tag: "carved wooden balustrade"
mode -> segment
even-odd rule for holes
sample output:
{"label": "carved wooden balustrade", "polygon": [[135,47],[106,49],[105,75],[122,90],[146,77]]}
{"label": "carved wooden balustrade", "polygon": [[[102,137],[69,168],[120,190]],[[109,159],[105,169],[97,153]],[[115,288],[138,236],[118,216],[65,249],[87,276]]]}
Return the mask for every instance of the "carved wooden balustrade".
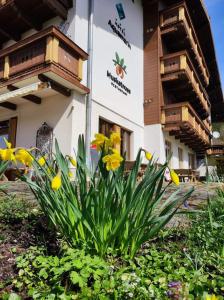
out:
{"label": "carved wooden balustrade", "polygon": [[164,130],[168,132],[187,145],[193,149],[194,151],[199,153],[205,151],[210,145],[210,140],[211,134],[210,127],[206,124],[200,119],[195,111],[188,102],[183,102],[181,103],[166,105],[162,108],[162,118],[161,123],[163,124]]}
{"label": "carved wooden balustrade", "polygon": [[57,27],[52,26],[33,35],[7,48],[0,51],[0,95],[1,93],[1,88],[8,87],[29,79],[37,77],[42,80],[48,78],[52,80],[52,82],[58,83],[69,89],[76,89],[82,93],[87,93],[89,90],[81,84],[82,76],[83,61],[87,59],[88,55],[78,46],[56,28]]}
{"label": "carved wooden balustrade", "polygon": [[[188,55],[186,51],[183,51],[175,53],[166,55],[161,58],[161,70],[162,82],[167,84],[174,90],[177,97],[184,98],[188,97],[193,99],[191,94],[193,89],[195,97],[194,101],[191,104],[196,107],[200,105],[203,112],[206,118],[209,114],[210,108],[209,98],[202,84]],[[191,87],[189,89],[189,82]]]}
{"label": "carved wooden balustrade", "polygon": [[200,70],[201,76],[207,85],[209,84],[209,73],[208,68],[196,34],[190,15],[184,1],[180,3],[162,11],[160,14],[160,22],[161,32],[162,36],[171,36],[170,43],[175,43],[178,48],[178,43],[182,43],[185,38],[186,44],[190,52],[192,50],[196,59],[196,65],[198,65]]}

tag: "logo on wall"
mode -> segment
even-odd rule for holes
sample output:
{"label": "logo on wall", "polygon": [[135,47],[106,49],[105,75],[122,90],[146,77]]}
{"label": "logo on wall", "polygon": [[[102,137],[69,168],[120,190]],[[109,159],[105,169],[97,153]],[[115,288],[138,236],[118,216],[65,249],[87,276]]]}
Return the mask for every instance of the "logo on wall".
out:
{"label": "logo on wall", "polygon": [[124,78],[124,74],[127,74],[126,68],[127,68],[125,64],[124,66],[124,59],[119,57],[118,53],[116,51],[115,55],[116,59],[113,59],[114,64],[116,68],[116,74],[122,79]]}
{"label": "logo on wall", "polygon": [[123,6],[120,2],[119,4],[116,4],[117,11],[120,19],[121,20],[125,19],[125,14]]}
{"label": "logo on wall", "polygon": [[119,78],[115,76],[114,77],[110,71],[107,71],[107,76],[111,81],[111,86],[112,86],[120,92],[127,96],[129,94],[131,94],[131,90],[125,85],[123,83],[121,80],[124,78],[125,74],[127,74],[127,70],[126,72],[127,67],[124,63],[124,59],[122,57],[121,59],[119,55],[116,51],[115,55],[115,59],[112,60],[114,63],[116,74]]}
{"label": "logo on wall", "polygon": [[[114,22],[111,21],[111,18],[108,22],[108,24],[114,33],[115,34],[127,45],[130,50],[131,48],[130,42],[127,40],[126,36],[125,29],[116,17]],[[126,18],[126,17],[123,6],[120,2],[119,4],[116,4],[116,8],[118,13],[119,19],[122,20]]]}

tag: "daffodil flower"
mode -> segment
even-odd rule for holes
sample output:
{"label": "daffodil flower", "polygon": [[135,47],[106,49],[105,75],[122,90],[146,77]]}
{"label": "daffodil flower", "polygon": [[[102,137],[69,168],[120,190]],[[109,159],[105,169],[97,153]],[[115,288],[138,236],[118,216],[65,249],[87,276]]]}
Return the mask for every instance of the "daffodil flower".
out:
{"label": "daffodil flower", "polygon": [[34,159],[33,158],[31,154],[25,149],[19,149],[16,154],[15,156],[16,160],[20,162],[26,166],[29,167],[31,166]]}
{"label": "daffodil flower", "polygon": [[69,160],[71,164],[75,167],[77,166],[77,163],[75,159],[71,156],[69,156]]}
{"label": "daffodil flower", "polygon": [[146,151],[145,154],[146,159],[149,161],[152,159],[152,154],[151,153]]}
{"label": "daffodil flower", "polygon": [[173,183],[178,186],[180,183],[179,178],[175,171],[173,170],[170,171],[170,176]]}
{"label": "daffodil flower", "polygon": [[218,300],[218,297],[217,296],[213,294],[214,295],[206,295],[205,300]]}
{"label": "daffodil flower", "polygon": [[12,149],[12,144],[9,142],[4,138],[4,142],[5,142],[7,148],[5,149],[0,149],[0,156],[1,160],[6,161],[14,161],[15,163],[16,159],[14,153],[16,149]]}
{"label": "daffodil flower", "polygon": [[97,150],[97,151],[101,151],[104,146],[107,148],[108,148],[109,139],[104,135],[99,133],[97,134],[95,134],[95,138],[91,143],[92,146],[96,146]]}
{"label": "daffodil flower", "polygon": [[121,143],[121,139],[120,134],[116,132],[112,132],[110,136],[110,142],[112,146],[113,147],[120,144]]}
{"label": "daffodil flower", "polygon": [[55,191],[59,190],[62,184],[61,178],[61,174],[59,173],[52,179],[51,184],[51,188]]}
{"label": "daffodil flower", "polygon": [[113,154],[105,155],[107,156],[103,157],[102,162],[106,164],[106,168],[109,172],[111,170],[113,171],[117,169],[120,165],[123,160],[123,159],[117,151],[116,149],[113,149]]}
{"label": "daffodil flower", "polygon": [[42,167],[46,164],[46,160],[45,157],[40,157],[38,161],[38,164]]}

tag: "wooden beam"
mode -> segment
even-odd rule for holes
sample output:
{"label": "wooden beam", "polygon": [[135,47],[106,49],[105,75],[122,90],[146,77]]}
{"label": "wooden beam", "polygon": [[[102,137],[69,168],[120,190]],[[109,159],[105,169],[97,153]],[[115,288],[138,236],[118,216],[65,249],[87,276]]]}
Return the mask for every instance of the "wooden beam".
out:
{"label": "wooden beam", "polygon": [[[40,97],[30,94],[28,95],[20,97],[36,104],[41,104],[42,101]],[[15,91],[15,90],[19,89],[19,88],[12,85],[8,85],[7,88],[10,91]]]}
{"label": "wooden beam", "polygon": [[67,97],[70,97],[71,95],[71,90],[68,88],[53,80],[46,76],[42,74],[38,75],[39,80],[43,82],[47,82],[50,83],[51,88],[61,94]]}
{"label": "wooden beam", "polygon": [[0,103],[0,106],[8,109],[11,110],[15,111],[17,109],[17,105],[7,101],[5,102]]}
{"label": "wooden beam", "polygon": [[8,27],[2,24],[0,24],[0,33],[9,39],[11,39],[15,41],[19,41],[21,39],[21,35],[16,32],[16,30],[11,31],[7,28]]}
{"label": "wooden beam", "polygon": [[44,4],[46,4],[55,14],[59,16],[64,20],[68,19],[67,18],[67,10],[59,1],[53,0],[42,0]]}
{"label": "wooden beam", "polygon": [[33,18],[29,18],[31,17],[19,6],[19,2],[18,0],[14,0],[14,3],[12,3],[11,8],[14,10],[18,17],[19,18],[27,25],[32,28],[36,29],[38,31],[42,29],[42,24],[37,20]]}

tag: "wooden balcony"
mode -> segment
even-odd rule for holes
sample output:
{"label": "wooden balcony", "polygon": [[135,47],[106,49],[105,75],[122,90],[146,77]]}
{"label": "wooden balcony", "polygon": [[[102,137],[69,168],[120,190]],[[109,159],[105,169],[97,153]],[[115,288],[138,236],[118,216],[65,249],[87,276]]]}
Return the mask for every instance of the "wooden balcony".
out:
{"label": "wooden balcony", "polygon": [[56,28],[52,26],[21,41],[5,49],[0,51],[0,96],[14,90],[24,88],[37,82],[47,82],[50,84],[51,88],[69,97],[71,90],[76,90],[83,94],[90,92],[88,88],[81,84],[82,76],[82,67],[83,61],[87,59],[88,55],[79,47],[63,34]]}
{"label": "wooden balcony", "polygon": [[162,118],[161,122],[164,127],[164,131],[168,132],[181,142],[193,149],[196,153],[201,154],[205,153],[206,149],[210,148],[210,140],[211,134],[210,127],[205,124],[198,116],[194,109],[193,109],[189,103],[183,102],[184,103],[173,104],[162,107]]}
{"label": "wooden balcony", "polygon": [[179,52],[163,56],[161,59],[161,73],[163,85],[169,90],[172,91],[178,101],[184,99],[191,103],[191,104],[202,118],[204,119],[208,117],[210,113],[210,105],[208,96],[187,53],[186,51]]}
{"label": "wooden balcony", "polygon": [[21,35],[28,30],[31,29],[41,30],[43,23],[57,16],[61,17],[65,21],[67,18],[68,9],[72,6],[72,0],[0,0],[0,46],[7,41],[12,39],[13,40],[18,41],[21,39]]}
{"label": "wooden balcony", "polygon": [[160,15],[160,22],[161,32],[162,36],[167,43],[165,44],[169,45],[171,52],[174,52],[187,49],[190,53],[199,74],[204,81],[207,86],[209,83],[209,77],[210,77],[207,65],[196,34],[189,12],[184,2],[182,2],[167,9],[162,11]]}
{"label": "wooden balcony", "polygon": [[207,155],[210,156],[214,156],[218,157],[223,156],[224,158],[224,146],[215,146],[217,147],[212,147],[212,148],[207,150]]}

